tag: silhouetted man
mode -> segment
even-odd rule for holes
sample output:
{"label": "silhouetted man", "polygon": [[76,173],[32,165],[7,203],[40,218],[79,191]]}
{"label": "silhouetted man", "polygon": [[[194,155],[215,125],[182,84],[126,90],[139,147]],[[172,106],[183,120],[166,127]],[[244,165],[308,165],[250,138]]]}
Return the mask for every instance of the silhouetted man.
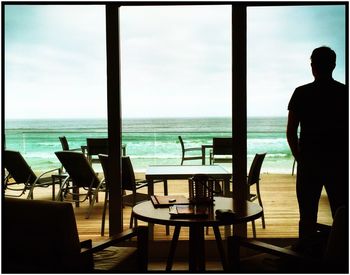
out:
{"label": "silhouetted man", "polygon": [[[311,57],[311,67],[314,78],[314,82],[298,87],[294,92],[288,106],[289,112],[287,130],[287,139],[292,153],[298,163],[296,187],[300,215],[299,226],[299,248],[302,249],[308,246],[314,235],[317,218],[319,200],[323,186],[327,193],[333,217],[337,208],[342,205],[348,206],[348,95],[346,86],[332,79],[332,73],[336,65],[336,53],[328,47],[320,47],[313,51]],[[298,129],[300,125],[300,136],[298,139]]]}

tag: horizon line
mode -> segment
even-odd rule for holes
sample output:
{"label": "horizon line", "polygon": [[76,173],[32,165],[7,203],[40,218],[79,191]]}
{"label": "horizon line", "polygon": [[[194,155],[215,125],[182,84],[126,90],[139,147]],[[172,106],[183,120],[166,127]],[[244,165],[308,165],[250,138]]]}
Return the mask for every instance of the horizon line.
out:
{"label": "horizon line", "polygon": [[[105,117],[70,117],[72,118],[66,117],[62,118],[58,117],[53,117],[47,118],[41,117],[35,117],[31,118],[25,117],[27,118],[4,118],[5,122],[7,120],[82,120],[87,119],[85,120],[100,119],[108,119]],[[195,116],[177,117],[166,116],[162,117],[125,117],[121,119],[206,119],[225,118],[231,118],[233,117],[225,116]],[[262,116],[257,115],[253,115],[251,116],[247,116],[247,118],[285,118],[288,116],[286,115],[260,115]]]}

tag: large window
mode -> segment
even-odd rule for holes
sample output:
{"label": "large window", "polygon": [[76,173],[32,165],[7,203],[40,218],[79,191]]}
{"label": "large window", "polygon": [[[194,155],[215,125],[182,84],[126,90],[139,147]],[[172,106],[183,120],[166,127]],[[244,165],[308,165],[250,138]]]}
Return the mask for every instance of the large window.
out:
{"label": "large window", "polygon": [[[211,143],[213,136],[231,136],[231,59],[231,6],[149,6],[133,7],[124,6],[120,8],[121,56],[121,86],[123,129],[123,143],[127,144],[127,150],[131,157],[136,169],[144,169],[150,164],[181,164],[181,147],[177,136],[182,135],[187,146],[196,147]],[[201,164],[200,160],[191,163]]]}
{"label": "large window", "polygon": [[332,76],[337,80],[345,84],[345,43],[346,39],[345,22],[345,5],[326,6],[300,6],[248,7],[247,12],[247,104],[248,126],[248,160],[252,158],[254,153],[264,151],[268,153],[264,163],[263,170],[286,173],[291,171],[293,160],[285,136],[288,102],[293,92],[296,87],[314,81],[310,65],[310,57],[313,49],[325,45],[330,47],[337,53],[337,65]]}
{"label": "large window", "polygon": [[6,149],[19,150],[35,171],[44,171],[51,167],[57,167],[58,161],[53,152],[62,149],[58,137],[63,135],[67,136],[71,148],[76,148],[86,144],[86,137],[106,136],[107,106],[106,85],[106,54],[105,7],[101,5],[36,5],[32,4],[21,5],[4,5],[5,23],[4,41],[5,51],[5,76],[4,80],[5,88],[5,119]]}

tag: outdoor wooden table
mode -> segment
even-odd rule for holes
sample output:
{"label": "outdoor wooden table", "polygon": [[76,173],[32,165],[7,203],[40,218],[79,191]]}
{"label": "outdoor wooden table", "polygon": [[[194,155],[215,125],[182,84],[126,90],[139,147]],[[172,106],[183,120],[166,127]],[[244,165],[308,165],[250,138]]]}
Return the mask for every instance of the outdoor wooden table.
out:
{"label": "outdoor wooden table", "polygon": [[[189,271],[205,271],[205,249],[204,228],[208,226],[213,227],[219,253],[224,270],[227,270],[227,266],[225,253],[223,247],[219,226],[225,226],[249,222],[261,217],[262,213],[262,208],[257,204],[252,203],[248,201],[236,202],[232,198],[222,197],[215,197],[214,205],[209,208],[209,213],[208,217],[202,218],[194,218],[182,219],[170,217],[169,210],[168,208],[155,208],[150,200],[134,206],[133,211],[135,218],[153,224],[159,224],[171,226],[175,226],[175,229],[171,244],[167,262],[166,270],[170,271],[172,267],[173,259],[181,227],[184,226],[189,227]],[[222,220],[216,218],[215,213],[216,209],[230,209],[235,213],[235,217],[233,218]]]}
{"label": "outdoor wooden table", "polygon": [[161,180],[165,181],[170,180],[178,180],[176,179],[184,180],[188,179],[196,174],[205,174],[215,179],[223,181],[223,192],[224,196],[229,196],[230,192],[230,180],[233,175],[223,167],[218,165],[153,165],[148,167],[145,173],[145,177],[148,183],[148,192],[149,196],[154,194],[154,189],[153,182],[156,180]]}

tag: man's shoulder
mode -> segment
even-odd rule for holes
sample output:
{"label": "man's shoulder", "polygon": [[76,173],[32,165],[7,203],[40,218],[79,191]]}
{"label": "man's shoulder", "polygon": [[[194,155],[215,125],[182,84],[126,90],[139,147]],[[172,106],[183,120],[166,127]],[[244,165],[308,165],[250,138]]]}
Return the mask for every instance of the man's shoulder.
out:
{"label": "man's shoulder", "polygon": [[[316,88],[317,89],[321,88],[320,87],[319,84],[318,84],[314,81],[300,86],[295,89],[295,90],[300,92],[301,91],[305,91],[310,90],[310,91]],[[332,82],[328,82],[325,86],[321,86],[324,88],[327,87],[329,88],[333,86],[333,88],[341,89],[345,89],[346,87],[346,85],[338,81],[334,80],[330,81]]]}
{"label": "man's shoulder", "polygon": [[334,80],[333,83],[334,86],[340,89],[345,89],[346,87],[346,85],[338,81]]}
{"label": "man's shoulder", "polygon": [[299,92],[313,89],[314,85],[314,82],[310,82],[312,83],[308,83],[300,86],[295,89],[296,92]]}

